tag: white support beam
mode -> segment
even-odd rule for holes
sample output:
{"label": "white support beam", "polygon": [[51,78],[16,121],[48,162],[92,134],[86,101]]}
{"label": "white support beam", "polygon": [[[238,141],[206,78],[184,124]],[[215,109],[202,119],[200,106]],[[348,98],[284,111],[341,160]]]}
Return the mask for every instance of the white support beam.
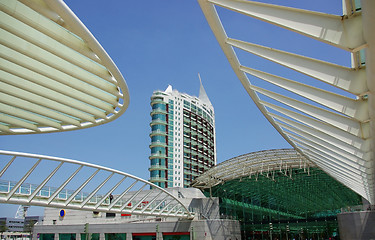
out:
{"label": "white support beam", "polygon": [[350,18],[329,14],[275,5],[252,1],[236,0],[209,0],[211,3],[240,13],[281,27],[301,34],[346,50],[354,52],[366,44],[363,35],[361,14],[359,14]]}
{"label": "white support beam", "polygon": [[293,108],[297,110],[338,128],[353,135],[358,137],[358,141],[353,141],[351,145],[355,146],[363,151],[367,151],[369,145],[365,144],[363,139],[367,139],[369,137],[366,130],[369,128],[369,124],[364,123],[362,124],[352,119],[327,110],[287,97],[253,85],[252,84],[251,88],[259,93],[271,98],[285,105]]}
{"label": "white support beam", "polygon": [[[310,127],[315,130],[326,134],[336,142],[341,148],[349,153],[354,155],[360,158],[364,158],[366,153],[361,150],[357,148],[352,145],[352,142],[361,141],[358,138],[346,132],[332,126],[324,123],[315,119],[289,110],[278,106],[273,104],[262,101],[259,101],[266,106],[294,120],[302,123]],[[269,114],[277,118],[276,114],[271,113]]]}
{"label": "white support beam", "polygon": [[301,96],[305,98],[313,101],[321,105],[360,121],[367,121],[369,117],[368,114],[368,107],[367,102],[360,99],[356,100],[321,89],[304,84],[274,75],[257,70],[246,67],[241,66],[241,70],[263,80],[287,90],[293,93]]}
{"label": "white support beam", "polygon": [[304,74],[341,89],[358,96],[365,94],[368,90],[366,83],[366,73],[364,69],[359,69],[357,70],[330,63],[283,51],[247,42],[229,38],[225,42],[230,45],[271,61],[287,67]]}
{"label": "white support beam", "polygon": [[273,116],[276,118],[288,124],[279,123],[281,127],[289,131],[297,134],[308,141],[318,145],[323,148],[328,150],[335,155],[335,158],[339,159],[344,163],[356,168],[361,171],[366,171],[366,161],[361,158],[357,157],[356,156],[345,151],[337,145],[341,143],[338,140],[330,138],[330,136],[324,133],[318,131],[314,131],[314,130],[308,127],[303,125],[278,116]]}

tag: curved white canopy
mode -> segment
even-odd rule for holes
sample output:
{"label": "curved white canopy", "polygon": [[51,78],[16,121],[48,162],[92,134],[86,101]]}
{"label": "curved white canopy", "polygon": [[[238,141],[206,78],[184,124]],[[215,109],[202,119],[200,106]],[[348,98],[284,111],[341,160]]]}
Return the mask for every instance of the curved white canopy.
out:
{"label": "curved white canopy", "polygon": [[[375,85],[374,80],[375,58],[375,34],[373,30],[375,23],[375,0],[361,0],[362,6],[354,6],[358,1],[343,0],[343,16],[339,16],[244,0],[198,0],[208,22],[235,73],[254,102],[272,125],[294,148],[330,175],[371,202],[375,204],[375,130],[374,126],[375,110]],[[228,36],[216,10],[218,7],[272,24],[347,51],[352,57],[352,67],[347,67],[251,43],[245,40]],[[311,77],[307,83],[297,80],[292,80],[255,69],[240,62],[236,52],[241,52],[242,60],[248,55],[255,55]],[[262,85],[256,85],[248,80],[249,75]],[[323,82],[318,84],[316,80]]]}
{"label": "curved white canopy", "polygon": [[196,178],[193,183],[193,187],[202,188],[208,188],[235,179],[250,177],[256,177],[260,175],[266,176],[272,179],[274,175],[275,171],[282,172],[286,175],[292,169],[303,169],[308,172],[310,167],[316,167],[316,165],[308,160],[298,152],[293,149],[275,149],[273,150],[267,150],[250,153],[235,157],[225,161],[215,166]]}
{"label": "curved white canopy", "polygon": [[60,0],[45,1],[41,0],[5,0],[0,2],[1,10],[0,14],[1,34],[0,43],[1,65],[0,78],[0,134],[20,134],[65,131],[90,127],[109,122],[119,117],[127,109],[129,102],[129,95],[126,83],[121,73],[108,55],[89,31],[67,6]]}

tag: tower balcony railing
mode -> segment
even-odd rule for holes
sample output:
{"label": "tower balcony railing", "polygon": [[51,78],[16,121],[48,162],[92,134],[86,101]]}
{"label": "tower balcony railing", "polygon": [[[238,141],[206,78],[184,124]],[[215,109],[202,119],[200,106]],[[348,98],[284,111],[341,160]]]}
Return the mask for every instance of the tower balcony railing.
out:
{"label": "tower balcony railing", "polygon": [[152,120],[150,124],[151,126],[154,125],[160,124],[163,125],[167,125],[167,122],[164,120],[159,119],[155,119],[153,120]]}
{"label": "tower balcony railing", "polygon": [[166,154],[158,153],[154,153],[150,155],[149,159],[162,158],[166,158],[167,157]]}
{"label": "tower balcony railing", "polygon": [[167,182],[167,179],[160,177],[151,177],[150,180],[150,182]]}
{"label": "tower balcony railing", "polygon": [[150,115],[157,114],[167,114],[166,110],[159,108],[155,108],[157,109],[152,109],[152,112],[151,110]]}
{"label": "tower balcony railing", "polygon": [[155,165],[151,165],[149,169],[149,171],[156,170],[167,170],[168,168],[164,165],[157,164]]}
{"label": "tower balcony railing", "polygon": [[165,102],[163,100],[159,99],[152,99],[151,101],[151,105],[158,104],[156,103],[161,103],[165,104]]}
{"label": "tower balcony railing", "polygon": [[155,130],[150,133],[150,137],[157,135],[167,136],[166,135],[168,134],[164,131],[162,131],[158,129],[159,130]]}
{"label": "tower balcony railing", "polygon": [[153,141],[155,142],[150,142],[152,143],[148,146],[151,148],[152,147],[165,147],[168,145],[164,142],[158,141]]}

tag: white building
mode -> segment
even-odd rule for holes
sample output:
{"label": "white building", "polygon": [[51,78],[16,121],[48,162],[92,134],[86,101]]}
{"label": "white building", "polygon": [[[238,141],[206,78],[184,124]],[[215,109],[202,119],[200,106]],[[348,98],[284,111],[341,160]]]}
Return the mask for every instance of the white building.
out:
{"label": "white building", "polygon": [[152,119],[151,124],[151,136],[150,174],[150,181],[163,188],[174,187],[189,187],[190,183],[198,176],[216,164],[216,149],[214,109],[201,83],[200,88],[199,97],[191,96],[187,94],[178,92],[170,86],[164,91],[155,91],[151,98],[151,104],[152,108],[151,115]]}

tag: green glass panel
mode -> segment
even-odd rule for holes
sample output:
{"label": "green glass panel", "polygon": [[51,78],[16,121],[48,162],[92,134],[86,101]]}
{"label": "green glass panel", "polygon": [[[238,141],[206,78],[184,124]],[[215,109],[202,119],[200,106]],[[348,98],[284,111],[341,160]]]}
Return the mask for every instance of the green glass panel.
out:
{"label": "green glass panel", "polygon": [[105,240],[126,240],[126,233],[105,233]]}
{"label": "green glass panel", "polygon": [[81,240],[99,240],[100,238],[100,234],[98,233],[92,233],[88,234],[84,233],[81,233]]}
{"label": "green glass panel", "polygon": [[75,240],[76,238],[76,234],[74,233],[60,233],[59,236],[59,240]]}
{"label": "green glass panel", "polygon": [[54,240],[54,235],[56,234],[52,233],[41,233],[39,239],[42,240]]}
{"label": "green glass panel", "polygon": [[190,240],[190,235],[163,235],[163,240]]}

